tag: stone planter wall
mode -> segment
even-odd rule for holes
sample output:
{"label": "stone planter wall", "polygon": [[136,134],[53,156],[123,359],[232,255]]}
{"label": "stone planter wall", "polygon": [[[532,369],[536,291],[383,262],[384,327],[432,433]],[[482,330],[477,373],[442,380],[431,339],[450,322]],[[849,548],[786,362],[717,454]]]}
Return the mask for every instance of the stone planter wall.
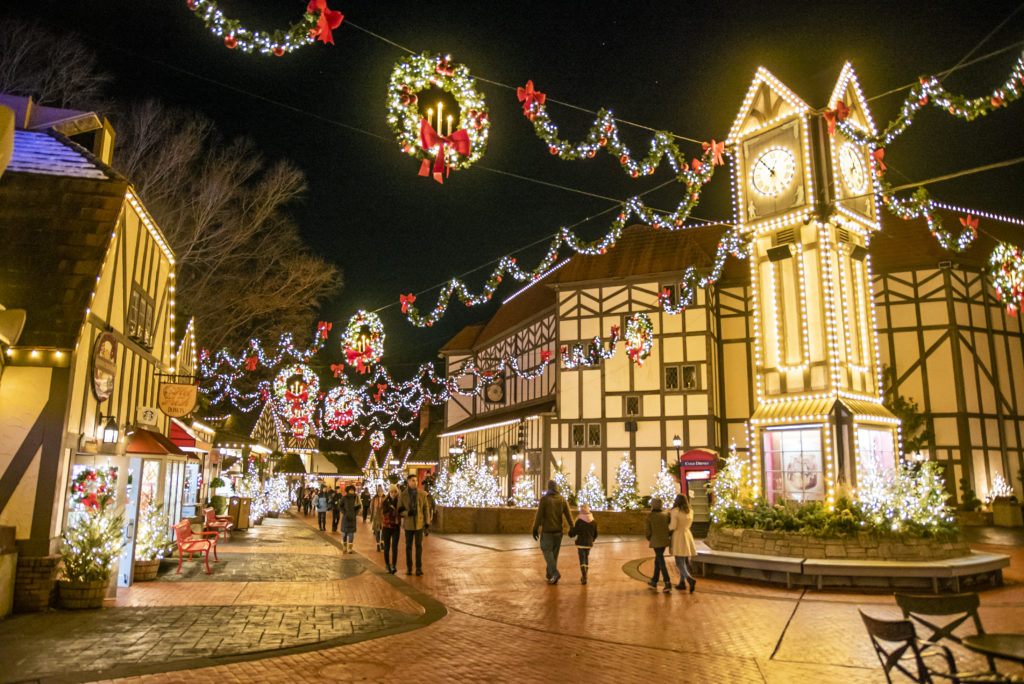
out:
{"label": "stone planter wall", "polygon": [[880,537],[867,533],[859,533],[845,537],[822,538],[791,532],[769,531],[712,526],[705,541],[708,547],[719,551],[816,559],[883,560],[904,561],[939,560],[970,555],[970,550],[966,542],[961,539],[954,542],[941,542],[933,539],[906,537]]}
{"label": "stone planter wall", "polygon": [[61,559],[59,555],[31,557],[19,555],[15,580],[14,599],[14,612],[37,612],[46,609],[53,601],[56,590],[56,578]]}
{"label": "stone planter wall", "polygon": [[[438,506],[431,527],[433,532],[454,534],[463,533],[488,534],[531,534],[537,508],[471,508]],[[616,512],[604,511],[593,512],[599,535],[642,535],[645,531],[645,523],[649,510]],[[578,511],[574,509],[570,509],[574,519]]]}

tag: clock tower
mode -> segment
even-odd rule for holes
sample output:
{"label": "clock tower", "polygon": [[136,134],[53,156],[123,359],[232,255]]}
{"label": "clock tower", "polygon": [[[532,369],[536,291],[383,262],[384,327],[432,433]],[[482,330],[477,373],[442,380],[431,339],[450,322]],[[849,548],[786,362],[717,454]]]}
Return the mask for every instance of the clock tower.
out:
{"label": "clock tower", "polygon": [[[759,67],[726,141],[733,154],[733,194],[736,230],[751,240],[750,266],[754,339],[754,412],[748,425],[748,439],[757,486],[768,500],[823,501],[831,507],[842,484],[854,488],[867,477],[892,471],[899,457],[898,420],[881,404],[882,390],[867,244],[878,229],[878,186],[871,150],[829,127],[829,122],[765,69]],[[876,131],[851,65],[845,64],[826,109],[842,111],[850,125],[872,135]]]}

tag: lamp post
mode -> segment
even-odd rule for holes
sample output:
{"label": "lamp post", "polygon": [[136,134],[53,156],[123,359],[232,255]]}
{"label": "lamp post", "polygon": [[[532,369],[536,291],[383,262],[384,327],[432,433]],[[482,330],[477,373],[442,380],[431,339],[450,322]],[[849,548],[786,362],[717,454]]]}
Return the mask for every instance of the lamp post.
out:
{"label": "lamp post", "polygon": [[672,441],[677,453],[677,463],[679,467],[680,493],[684,493],[684,476],[681,465],[681,460],[680,449],[682,442],[681,438],[677,435],[675,435]]}

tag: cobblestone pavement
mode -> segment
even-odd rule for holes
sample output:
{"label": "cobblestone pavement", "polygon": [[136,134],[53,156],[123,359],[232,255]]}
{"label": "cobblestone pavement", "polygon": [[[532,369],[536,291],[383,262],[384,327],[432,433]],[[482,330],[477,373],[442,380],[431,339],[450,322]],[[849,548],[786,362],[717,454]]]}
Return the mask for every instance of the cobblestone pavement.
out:
{"label": "cobblestone pavement", "polygon": [[[384,629],[338,642],[328,640],[292,651],[233,656],[222,661],[208,658],[170,664],[147,661],[147,673],[116,681],[213,683],[298,681],[509,682],[647,682],[654,678],[676,682],[885,682],[856,609],[881,617],[899,615],[891,595],[801,590],[700,579],[695,594],[651,592],[635,573],[650,572],[650,551],[643,539],[619,538],[596,545],[591,556],[591,582],[581,586],[575,548],[563,545],[559,566],[564,578],[556,587],[544,583],[542,557],[531,538],[477,535],[432,535],[424,540],[424,577],[405,575],[404,543],[400,546],[398,576],[385,575],[369,528],[360,522],[355,555],[343,556],[331,542],[341,536],[315,531],[312,518],[297,517],[270,527],[277,543],[260,545],[260,534],[237,535],[222,553],[272,554],[286,548],[304,556],[325,555],[363,564],[364,572],[347,579],[303,582],[289,577],[273,582],[185,581],[148,583],[119,594],[118,606],[211,606],[288,611],[298,606],[379,608],[406,621],[398,634]],[[998,534],[978,536],[978,548],[1012,554],[1012,565],[1005,574],[1005,586],[982,593],[981,617],[988,632],[1024,632],[1024,548],[991,544],[1007,540]],[[956,656],[963,667],[980,667],[979,659],[962,649]],[[304,526],[311,536],[287,534],[286,526]],[[95,613],[100,619],[118,609]]]}

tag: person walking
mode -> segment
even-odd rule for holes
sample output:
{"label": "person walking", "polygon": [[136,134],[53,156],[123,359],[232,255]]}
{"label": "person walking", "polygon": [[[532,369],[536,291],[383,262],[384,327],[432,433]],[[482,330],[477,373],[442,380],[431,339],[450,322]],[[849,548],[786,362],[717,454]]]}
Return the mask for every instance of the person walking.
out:
{"label": "person walking", "polygon": [[360,498],[362,509],[362,519],[364,523],[366,523],[369,512],[371,502],[371,498],[364,481],[364,486],[361,491]]}
{"label": "person walking", "polygon": [[343,537],[342,541],[344,552],[349,553],[353,553],[354,535],[356,530],[358,513],[362,506],[360,498],[355,492],[355,487],[349,484],[345,490],[345,495],[338,498],[337,502],[338,510],[342,513],[341,529]]}
{"label": "person walking", "polygon": [[671,538],[671,551],[680,574],[680,580],[676,588],[681,590],[685,588],[684,581],[689,585],[689,594],[694,592],[696,581],[692,573],[691,559],[697,555],[694,541],[691,530],[693,515],[687,496],[680,494],[675,499],[674,506],[670,513],[669,528],[672,533]]}
{"label": "person walking", "polygon": [[391,484],[388,493],[381,505],[381,516],[383,551],[387,569],[390,574],[394,574],[397,570],[397,557],[400,532],[400,516],[398,511],[399,501],[399,491],[397,485]]}
{"label": "person walking", "polygon": [[329,507],[328,492],[322,486],[314,501],[314,505],[317,512],[318,526],[321,531],[326,531],[326,514]]}
{"label": "person walking", "polygon": [[664,556],[666,548],[670,544],[669,517],[662,509],[662,499],[655,497],[651,499],[652,512],[648,516],[646,522],[646,537],[649,541],[649,546],[655,551],[654,575],[649,584],[651,589],[656,590],[659,576],[663,577],[665,594],[671,592],[671,584]]}
{"label": "person walking", "polygon": [[563,516],[571,530],[574,524],[566,500],[559,494],[557,486],[554,480],[549,480],[547,490],[540,500],[532,531],[533,539],[538,540],[546,563],[546,572],[547,582],[551,585],[556,585],[561,576],[557,568],[557,564],[563,532],[562,523]]}
{"label": "person walking", "polygon": [[332,514],[332,532],[335,533],[338,531],[339,520],[341,515],[342,494],[339,485],[336,485],[334,491],[330,493],[331,498],[330,503]]}
{"label": "person walking", "polygon": [[598,535],[597,527],[589,508],[586,504],[580,504],[579,512],[575,523],[569,532],[569,537],[575,537],[579,560],[581,575],[581,584],[586,585],[588,580],[589,556],[593,545]]}
{"label": "person walking", "polygon": [[376,488],[375,494],[369,505],[369,513],[371,525],[374,535],[378,552],[383,549],[382,538],[382,507],[385,497],[382,488]]}
{"label": "person walking", "polygon": [[407,489],[399,495],[399,511],[403,517],[403,527],[405,531],[406,561],[406,575],[413,575],[413,562],[412,549],[415,544],[415,575],[422,575],[422,544],[424,533],[429,527],[432,516],[429,499],[418,487],[418,476],[410,475],[406,481]]}

